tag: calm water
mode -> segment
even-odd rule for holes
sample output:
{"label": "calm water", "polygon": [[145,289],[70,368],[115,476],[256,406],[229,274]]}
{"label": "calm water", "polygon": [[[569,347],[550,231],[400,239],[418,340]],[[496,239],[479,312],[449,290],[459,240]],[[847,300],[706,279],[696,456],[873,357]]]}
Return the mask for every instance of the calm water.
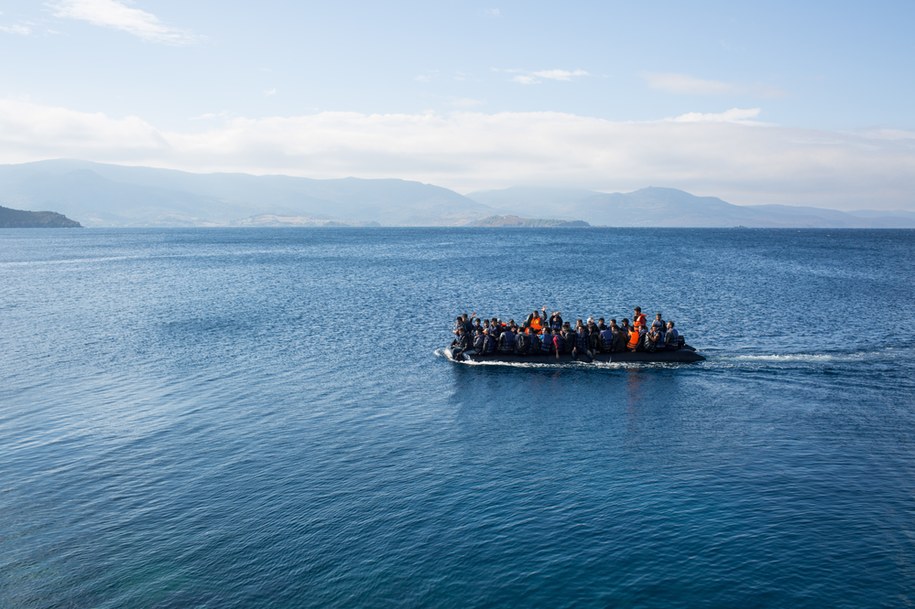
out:
{"label": "calm water", "polygon": [[[912,607],[915,603],[915,241],[914,231],[252,229],[244,230],[0,230],[0,608],[86,607],[552,607]],[[636,304],[673,320],[709,361],[687,366],[524,367],[455,365],[440,357],[455,315],[464,311],[518,318],[544,304],[568,317],[628,317]]]}

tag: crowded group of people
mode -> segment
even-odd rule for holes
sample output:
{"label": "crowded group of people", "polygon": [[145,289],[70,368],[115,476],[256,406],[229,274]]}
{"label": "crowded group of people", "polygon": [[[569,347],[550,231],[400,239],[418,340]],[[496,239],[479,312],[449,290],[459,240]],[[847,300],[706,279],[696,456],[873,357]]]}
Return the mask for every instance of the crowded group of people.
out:
{"label": "crowded group of people", "polygon": [[539,311],[533,311],[519,326],[513,318],[506,322],[498,318],[480,319],[475,312],[470,315],[464,313],[456,318],[451,352],[456,358],[470,349],[481,355],[554,355],[569,354],[576,359],[590,359],[599,353],[671,350],[679,349],[685,344],[673,321],[665,321],[659,311],[650,323],[640,307],[635,307],[632,322],[627,317],[620,321],[611,318],[608,324],[603,318],[577,319],[574,329],[569,321],[564,321],[561,312],[556,311],[547,316],[546,306]]}

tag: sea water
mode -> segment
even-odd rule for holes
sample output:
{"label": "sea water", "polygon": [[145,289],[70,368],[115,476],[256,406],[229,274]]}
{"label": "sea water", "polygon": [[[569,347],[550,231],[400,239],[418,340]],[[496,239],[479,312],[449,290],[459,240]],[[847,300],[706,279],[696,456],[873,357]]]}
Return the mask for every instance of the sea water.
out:
{"label": "sea water", "polygon": [[[0,230],[0,608],[507,607],[905,607],[915,605],[915,231],[556,229],[226,229],[118,230]],[[462,366],[441,357],[459,312],[518,319],[545,305],[566,318],[631,318],[634,305],[671,320],[708,359],[691,365]]]}

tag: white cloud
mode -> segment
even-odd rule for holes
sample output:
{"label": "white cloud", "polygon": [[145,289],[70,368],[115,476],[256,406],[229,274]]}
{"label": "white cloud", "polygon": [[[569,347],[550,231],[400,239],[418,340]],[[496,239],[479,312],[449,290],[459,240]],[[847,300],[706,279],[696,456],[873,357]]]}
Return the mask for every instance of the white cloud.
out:
{"label": "white cloud", "polygon": [[86,113],[63,108],[38,104],[27,101],[0,99],[0,147],[7,148],[5,155],[8,159],[20,156],[31,160],[43,158],[115,158],[121,155],[125,158],[148,159],[169,156],[168,143],[154,127],[137,117],[130,116],[114,119],[101,113]]}
{"label": "white cloud", "polygon": [[670,120],[677,122],[731,122],[735,123],[748,122],[752,122],[759,116],[761,108],[733,108],[720,113],[685,113]]}
{"label": "white cloud", "polygon": [[453,108],[466,110],[467,109],[479,107],[486,105],[486,102],[482,100],[474,98],[453,98],[448,101],[448,105]]}
{"label": "white cloud", "polygon": [[537,84],[541,81],[530,75],[517,75],[512,78],[512,82],[524,85],[528,85]]}
{"label": "white cloud", "polygon": [[758,123],[758,109],[731,109],[718,114],[685,114],[676,118],[644,122],[614,122],[591,117],[551,112],[508,113],[456,112],[452,114],[369,114],[330,112],[253,119],[216,114],[194,122],[185,130],[164,131],[137,117],[113,117],[24,101],[0,99],[0,163],[67,157],[105,162],[141,164],[195,171],[234,171],[299,175],[315,178],[357,177],[394,177],[436,184],[462,191],[522,184],[581,187],[607,191],[626,191],[650,185],[674,186],[702,195],[716,195],[735,203],[774,203],[811,205],[841,209],[915,209],[915,132],[849,133],[793,129]]}
{"label": "white cloud", "polygon": [[32,32],[31,26],[23,23],[16,23],[18,24],[6,25],[0,25],[0,32],[24,36],[29,36]]}
{"label": "white cloud", "polygon": [[58,0],[49,4],[55,16],[84,21],[94,25],[124,31],[150,42],[178,45],[192,44],[200,38],[189,32],[165,25],[154,15],[140,9],[129,7],[123,2],[115,0]]}
{"label": "white cloud", "polygon": [[720,95],[731,94],[752,95],[765,98],[776,98],[785,96],[785,92],[779,88],[763,84],[742,84],[703,79],[684,74],[672,73],[654,73],[648,72],[641,75],[650,88],[669,93],[691,95]]}
{"label": "white cloud", "polygon": [[576,78],[584,77],[590,75],[587,71],[580,69],[570,70],[552,69],[527,72],[523,72],[516,70],[503,70],[517,75],[512,78],[513,82],[524,85],[541,84],[544,80],[561,81],[570,81]]}

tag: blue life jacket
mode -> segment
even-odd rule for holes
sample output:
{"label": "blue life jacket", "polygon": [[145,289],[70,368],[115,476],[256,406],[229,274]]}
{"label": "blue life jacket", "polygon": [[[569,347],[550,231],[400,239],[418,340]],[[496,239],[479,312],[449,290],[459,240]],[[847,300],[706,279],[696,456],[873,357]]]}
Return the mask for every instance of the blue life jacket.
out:
{"label": "blue life jacket", "polygon": [[554,348],[553,341],[553,334],[551,333],[549,334],[544,334],[542,339],[540,341],[540,348],[542,352],[548,353],[552,352]]}
{"label": "blue life jacket", "polygon": [[501,334],[499,338],[499,348],[500,352],[506,353],[510,353],[514,351],[515,345],[515,336],[513,332],[507,330]]}
{"label": "blue life jacket", "polygon": [[530,340],[530,353],[538,353],[541,349],[541,342],[540,337],[535,333],[533,333],[529,336]]}
{"label": "blue life jacket", "polygon": [[484,344],[485,335],[481,333],[474,336],[473,347],[478,353],[482,353]]}
{"label": "blue life jacket", "polygon": [[490,354],[494,352],[496,347],[496,342],[494,338],[490,335],[484,335],[483,349],[483,353]]}
{"label": "blue life jacket", "polygon": [[590,337],[586,329],[581,330],[576,332],[576,344],[577,348],[581,351],[586,351],[590,349]]}
{"label": "blue life jacket", "polygon": [[609,327],[604,330],[600,332],[600,337],[603,350],[608,351],[611,349],[613,342],[613,335],[612,331]]}

